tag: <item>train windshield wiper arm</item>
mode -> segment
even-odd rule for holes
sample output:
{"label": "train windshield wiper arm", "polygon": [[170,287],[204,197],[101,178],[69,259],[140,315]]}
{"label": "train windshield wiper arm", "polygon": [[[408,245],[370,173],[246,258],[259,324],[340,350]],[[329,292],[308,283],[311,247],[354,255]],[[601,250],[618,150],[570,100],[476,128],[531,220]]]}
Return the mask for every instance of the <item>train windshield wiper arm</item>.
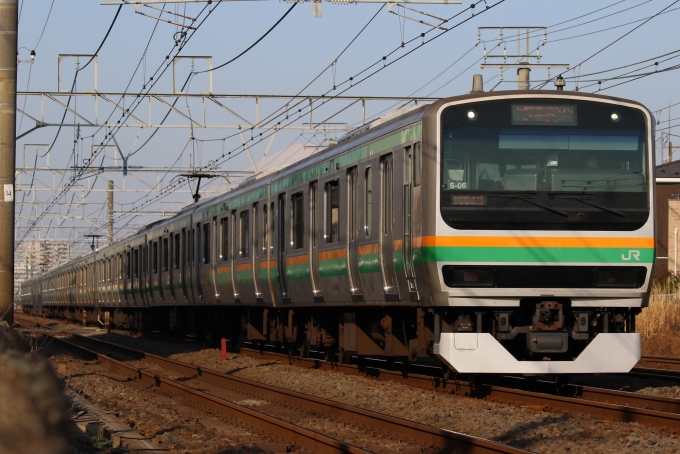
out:
{"label": "train windshield wiper arm", "polygon": [[489,197],[496,197],[512,199],[518,199],[528,203],[539,207],[567,218],[569,217],[567,213],[557,210],[547,206],[517,195],[493,194],[489,194]]}
{"label": "train windshield wiper arm", "polygon": [[577,200],[578,201],[589,205],[602,210],[616,215],[620,217],[624,217],[625,219],[625,215],[622,213],[602,206],[588,201],[577,197],[564,197],[563,199]]}

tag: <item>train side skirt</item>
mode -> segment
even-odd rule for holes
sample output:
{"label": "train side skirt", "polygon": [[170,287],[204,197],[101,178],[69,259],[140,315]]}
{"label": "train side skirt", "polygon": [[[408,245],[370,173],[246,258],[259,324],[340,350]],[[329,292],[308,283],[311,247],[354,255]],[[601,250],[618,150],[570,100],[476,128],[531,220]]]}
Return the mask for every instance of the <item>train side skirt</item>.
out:
{"label": "train side skirt", "polygon": [[642,349],[640,333],[601,333],[596,336],[579,356],[574,361],[519,361],[514,357],[489,333],[441,333],[439,342],[434,344],[434,354],[458,373],[483,373],[554,374],[627,373],[640,361]]}

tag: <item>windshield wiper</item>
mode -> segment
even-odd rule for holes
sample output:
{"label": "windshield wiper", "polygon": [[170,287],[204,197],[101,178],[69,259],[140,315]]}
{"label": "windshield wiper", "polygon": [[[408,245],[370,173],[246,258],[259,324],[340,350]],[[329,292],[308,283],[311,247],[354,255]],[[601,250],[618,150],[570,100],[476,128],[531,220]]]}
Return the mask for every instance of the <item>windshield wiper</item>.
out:
{"label": "windshield wiper", "polygon": [[583,203],[610,213],[617,215],[617,216],[625,218],[625,215],[622,213],[602,206],[588,201],[586,200],[575,197],[559,197],[562,199],[576,200]]}
{"label": "windshield wiper", "polygon": [[489,197],[496,197],[512,199],[518,199],[528,203],[539,207],[567,218],[569,217],[567,213],[557,210],[542,204],[538,203],[526,198],[519,196],[514,195],[496,194],[488,194]]}

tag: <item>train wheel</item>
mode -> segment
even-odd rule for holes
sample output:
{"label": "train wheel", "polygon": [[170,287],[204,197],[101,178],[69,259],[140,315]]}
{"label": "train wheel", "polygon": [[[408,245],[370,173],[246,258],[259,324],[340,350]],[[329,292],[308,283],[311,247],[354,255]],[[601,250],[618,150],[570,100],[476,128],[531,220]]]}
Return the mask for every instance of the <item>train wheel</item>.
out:
{"label": "train wheel", "polygon": [[324,349],[324,360],[327,362],[333,362],[335,361],[335,357],[336,351],[335,346],[331,345],[332,346],[326,346]]}

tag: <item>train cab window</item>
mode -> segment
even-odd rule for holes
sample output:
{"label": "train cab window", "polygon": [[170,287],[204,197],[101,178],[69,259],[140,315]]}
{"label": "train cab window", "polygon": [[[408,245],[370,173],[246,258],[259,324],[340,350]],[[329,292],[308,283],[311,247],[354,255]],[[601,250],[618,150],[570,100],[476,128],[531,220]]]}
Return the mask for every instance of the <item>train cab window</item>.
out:
{"label": "train cab window", "polygon": [[202,228],[202,242],[203,246],[202,257],[202,264],[210,264],[210,227],[209,223],[205,223]]}
{"label": "train cab window", "polygon": [[220,236],[221,240],[220,253],[221,251],[220,258],[222,261],[226,261],[228,258],[228,217],[225,217],[220,220],[220,227],[221,234]]}
{"label": "train cab window", "polygon": [[249,257],[250,235],[249,215],[249,211],[243,211],[240,215],[240,234],[239,255],[241,258],[245,258]]}
{"label": "train cab window", "polygon": [[151,269],[152,273],[156,274],[158,271],[158,241],[154,241],[152,244],[152,251],[151,258],[152,262],[151,265]]}
{"label": "train cab window", "polygon": [[169,239],[167,238],[163,238],[163,248],[162,255],[163,253],[162,262],[163,264],[162,269],[163,273],[168,271],[169,263]]}
{"label": "train cab window", "polygon": [[294,250],[303,248],[304,228],[304,218],[303,197],[303,193],[301,192],[292,195],[291,206],[292,211],[291,216],[291,248]]}
{"label": "train cab window", "polygon": [[370,238],[371,234],[372,221],[373,199],[373,182],[372,167],[367,167],[365,173],[365,205],[364,228],[365,236]]}
{"label": "train cab window", "polygon": [[173,237],[174,242],[173,243],[173,261],[174,269],[177,270],[180,268],[180,238],[179,234],[175,234]]}
{"label": "train cab window", "polygon": [[422,178],[422,147],[420,141],[414,145],[413,168],[413,182],[414,186],[420,186]]}
{"label": "train cab window", "polygon": [[324,198],[325,200],[325,213],[324,238],[326,243],[337,243],[339,240],[339,216],[340,198],[339,181],[335,180],[325,184]]}

